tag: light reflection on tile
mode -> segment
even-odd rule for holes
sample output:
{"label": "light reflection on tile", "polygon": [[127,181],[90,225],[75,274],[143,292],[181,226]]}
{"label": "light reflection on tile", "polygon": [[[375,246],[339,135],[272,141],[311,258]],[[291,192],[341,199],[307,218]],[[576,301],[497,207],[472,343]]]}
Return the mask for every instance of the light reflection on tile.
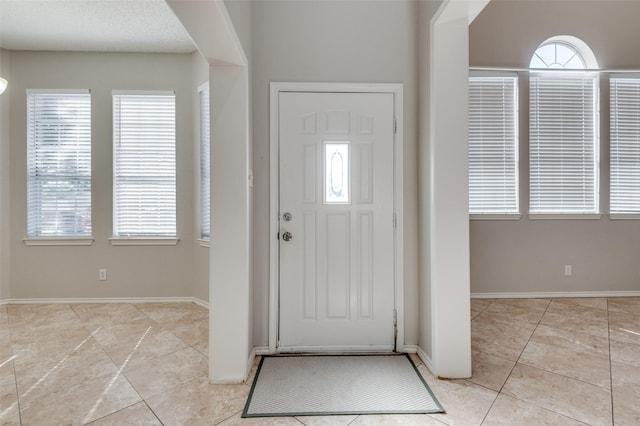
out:
{"label": "light reflection on tile", "polygon": [[596,316],[591,316],[587,315],[581,316],[575,316],[565,315],[557,313],[548,312],[542,317],[541,324],[543,325],[571,332],[578,332],[592,335],[604,338],[608,338],[607,321],[607,313],[605,312]]}
{"label": "light reflection on tile", "polygon": [[35,363],[27,364],[17,364],[15,370],[21,404],[34,399],[66,388],[109,375],[115,375],[118,369],[95,341],[88,339],[87,341],[66,353]]}
{"label": "light reflection on tile", "polygon": [[139,402],[93,422],[89,425],[96,426],[120,426],[124,425],[133,426],[162,426],[162,424],[144,402]]}
{"label": "light reflection on tile", "polygon": [[613,312],[609,311],[609,323],[610,339],[640,345],[640,313],[636,314],[632,314],[627,312],[617,311]]}
{"label": "light reflection on tile", "polygon": [[515,365],[515,362],[477,351],[473,351],[472,356],[472,376],[469,381],[495,391],[500,391]]}
{"label": "light reflection on tile", "polygon": [[8,424],[12,422],[18,412],[18,397],[15,379],[13,372],[13,365],[11,360],[0,367],[0,424],[4,424],[6,422]]}
{"label": "light reflection on tile", "polygon": [[596,425],[606,425],[611,424],[612,411],[611,406],[611,394],[609,390],[577,380],[529,366],[518,364],[507,381],[503,389],[504,394],[530,403],[586,423]]}
{"label": "light reflection on tile", "polygon": [[111,303],[109,304],[80,304],[72,305],[72,309],[85,326],[89,328],[94,328],[98,326],[105,326],[124,323],[147,318],[144,314],[135,308],[132,304],[124,303]]}
{"label": "light reflection on tile", "polygon": [[[23,424],[78,424],[95,421],[95,425],[148,424],[232,425],[236,424],[295,425],[347,424],[360,425],[466,424],[503,425],[536,424],[544,425],[609,424],[613,415],[616,425],[640,424],[640,298],[476,299],[471,301],[472,325],[473,377],[467,380],[442,381],[435,378],[416,354],[410,355],[448,413],[443,415],[383,415],[290,417],[263,419],[240,419],[241,413],[260,359],[256,358],[246,384],[224,386],[208,383],[208,310],[192,303],[86,304],[50,304],[0,305],[0,425],[20,425],[21,415]],[[33,386],[28,395],[19,396]]]}
{"label": "light reflection on tile", "polygon": [[48,394],[24,404],[20,404],[21,417],[24,424],[44,425],[71,424],[83,424],[102,417],[140,401],[140,397],[122,375],[110,375]]}
{"label": "light reflection on tile", "polygon": [[[554,333],[553,328],[539,327],[534,333],[522,354],[518,362],[524,364],[600,386],[604,388],[610,389],[610,365],[607,348],[608,343],[607,339],[601,339],[594,336],[576,334],[572,336],[567,336],[568,333],[560,331]],[[582,348],[574,342],[586,343],[587,348]],[[588,345],[590,344],[601,349],[601,351],[592,350]]]}
{"label": "light reflection on tile", "polygon": [[188,383],[178,386],[152,397],[147,400],[148,405],[164,424],[171,425],[206,425],[217,424],[241,411],[243,407],[249,392],[249,386],[244,384],[232,385],[216,385],[210,384],[207,377],[200,377]]}
{"label": "light reflection on tile", "polygon": [[482,424],[484,426],[502,426],[525,425],[548,426],[556,426],[560,425],[567,426],[577,426],[586,424],[535,405],[501,394],[498,397]]}
{"label": "light reflection on tile", "polygon": [[164,391],[202,376],[206,376],[208,372],[208,363],[207,358],[193,348],[189,347],[151,360],[141,360],[127,365],[124,370],[124,374],[141,396],[146,399]]}
{"label": "light reflection on tile", "polygon": [[424,365],[417,368],[447,413],[441,414],[429,414],[429,417],[441,422],[448,424],[480,424],[486,414],[497,396],[497,392],[488,389],[477,385],[465,380],[440,380],[433,376]]}
{"label": "light reflection on tile", "polygon": [[630,365],[640,368],[640,345],[633,344],[611,339],[610,343],[611,357],[611,361],[613,362]]}
{"label": "light reflection on tile", "polygon": [[108,327],[104,327],[94,334],[94,338],[117,365],[123,364],[128,359],[129,363],[144,360],[150,360],[184,348],[188,345],[172,333],[158,325],[155,321],[147,319],[133,321],[128,324],[120,324]]}
{"label": "light reflection on tile", "polygon": [[471,328],[472,346],[475,350],[509,360],[516,361],[519,357],[535,329],[535,324],[524,322],[509,322],[501,318],[497,319],[495,315],[489,316],[484,313],[472,321]]}

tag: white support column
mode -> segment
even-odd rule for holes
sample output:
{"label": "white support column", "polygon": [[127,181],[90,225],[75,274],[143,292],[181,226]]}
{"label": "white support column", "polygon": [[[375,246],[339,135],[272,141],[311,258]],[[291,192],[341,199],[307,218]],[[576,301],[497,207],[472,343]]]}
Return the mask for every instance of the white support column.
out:
{"label": "white support column", "polygon": [[468,81],[468,33],[470,2],[457,2],[452,0],[445,3],[432,21],[431,34],[430,79],[430,178],[429,187],[430,269],[432,324],[432,367],[436,375],[448,378],[464,378],[471,377],[470,292],[469,218],[468,213],[468,133],[467,129]]}
{"label": "white support column", "polygon": [[211,65],[210,70],[211,139],[211,229],[209,275],[209,378],[212,383],[236,383],[244,381],[248,374],[248,363],[251,352],[251,239],[251,206],[249,182],[250,148],[249,80],[247,59],[223,0],[202,1],[198,0],[167,0],[168,4],[189,33],[200,53]]}
{"label": "white support column", "polygon": [[251,221],[249,179],[249,157],[250,153],[249,122],[249,83],[247,66],[211,66],[210,71],[211,133],[211,204],[210,280],[209,378],[212,383],[236,383],[246,380],[251,341],[250,330],[250,290],[250,227]]}

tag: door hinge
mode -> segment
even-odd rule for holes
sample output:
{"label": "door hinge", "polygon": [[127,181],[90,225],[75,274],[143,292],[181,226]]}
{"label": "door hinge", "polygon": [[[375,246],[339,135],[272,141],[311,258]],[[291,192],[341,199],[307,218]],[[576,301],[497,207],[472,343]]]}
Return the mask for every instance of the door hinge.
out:
{"label": "door hinge", "polygon": [[280,234],[278,231],[277,235],[277,239],[280,240]]}
{"label": "door hinge", "polygon": [[396,326],[397,326],[397,311],[395,308],[393,311],[393,325]]}
{"label": "door hinge", "polygon": [[397,121],[394,117],[393,124],[393,133],[396,134],[397,132]]}

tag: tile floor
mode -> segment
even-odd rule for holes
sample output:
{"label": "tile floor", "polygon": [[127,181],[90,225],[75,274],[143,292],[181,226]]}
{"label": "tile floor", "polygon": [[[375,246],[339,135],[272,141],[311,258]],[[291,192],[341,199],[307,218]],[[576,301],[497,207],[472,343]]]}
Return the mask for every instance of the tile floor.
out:
{"label": "tile floor", "polygon": [[278,418],[242,420],[240,414],[249,391],[249,384],[214,386],[207,381],[207,358],[208,310],[192,303],[0,305],[0,425],[132,425],[231,425],[235,424],[350,425],[386,424],[391,425],[640,425],[640,298],[532,299],[471,300],[473,376],[470,380],[437,380],[415,355],[413,360],[448,413],[437,415],[397,415]]}

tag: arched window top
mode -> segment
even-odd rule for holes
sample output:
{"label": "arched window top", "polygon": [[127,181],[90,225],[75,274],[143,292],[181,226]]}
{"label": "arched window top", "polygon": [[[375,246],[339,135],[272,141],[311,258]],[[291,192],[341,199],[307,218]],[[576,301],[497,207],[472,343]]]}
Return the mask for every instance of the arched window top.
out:
{"label": "arched window top", "polygon": [[542,43],[535,51],[531,59],[530,68],[535,69],[558,69],[575,70],[598,69],[598,65],[595,56],[586,43],[576,37],[568,36],[557,36],[549,39]]}

